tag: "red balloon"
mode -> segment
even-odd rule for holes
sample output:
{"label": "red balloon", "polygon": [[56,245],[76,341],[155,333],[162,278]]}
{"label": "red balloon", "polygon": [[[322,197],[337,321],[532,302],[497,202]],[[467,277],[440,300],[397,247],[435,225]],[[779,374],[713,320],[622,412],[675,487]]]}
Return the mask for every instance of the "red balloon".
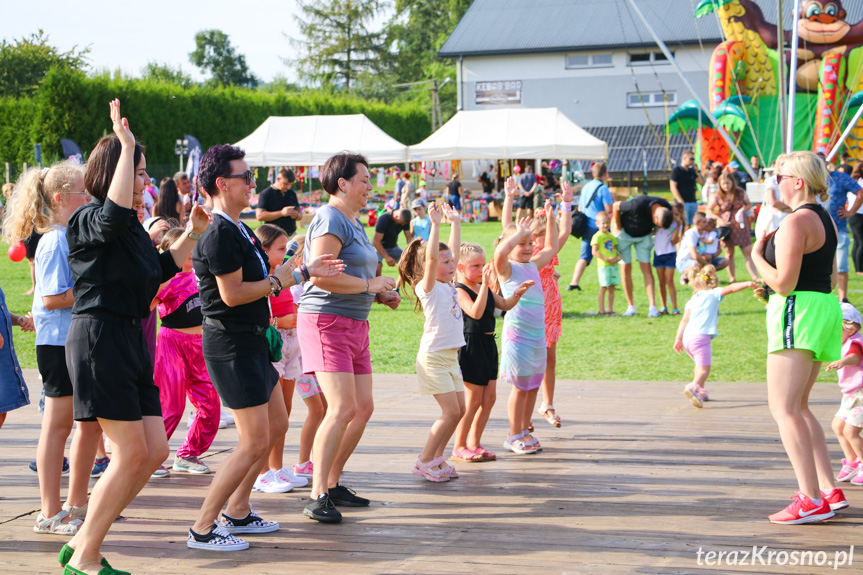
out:
{"label": "red balloon", "polygon": [[26,254],[26,247],[23,242],[19,241],[11,245],[8,250],[8,255],[10,259],[14,262],[20,262],[25,258]]}

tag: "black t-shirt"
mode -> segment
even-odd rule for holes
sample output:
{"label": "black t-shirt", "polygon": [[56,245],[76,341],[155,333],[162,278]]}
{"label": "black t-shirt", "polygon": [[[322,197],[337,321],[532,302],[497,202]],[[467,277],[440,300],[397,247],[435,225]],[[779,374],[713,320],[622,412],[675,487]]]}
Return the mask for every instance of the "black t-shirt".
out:
{"label": "black t-shirt", "polygon": [[227,323],[266,326],[269,319],[269,311],[266,297],[230,308],[221,298],[215,276],[223,276],[242,269],[242,281],[247,282],[261,281],[267,277],[264,266],[269,259],[256,236],[250,228],[241,222],[249,238],[245,237],[235,223],[220,214],[214,214],[213,220],[193,250],[193,265],[198,284],[204,318],[217,319]]}
{"label": "black t-shirt", "polygon": [[671,205],[666,200],[656,197],[642,195],[628,201],[620,202],[620,208],[621,224],[624,231],[630,236],[634,238],[640,238],[648,235],[653,231],[654,225],[652,217],[651,209],[654,204],[658,204],[663,207],[671,209]]}
{"label": "black t-shirt", "polygon": [[[276,212],[281,210],[285,207],[295,207],[299,209],[299,202],[296,194],[291,188],[284,193],[270,185],[261,193],[258,199],[257,208],[270,212]],[[290,236],[294,234],[297,226],[295,219],[288,217],[280,217],[267,223],[276,225],[283,229]]]}
{"label": "black t-shirt", "polygon": [[676,182],[678,190],[685,204],[697,202],[696,189],[696,184],[698,176],[695,168],[685,168],[681,166],[676,166],[671,173],[670,180]]}
{"label": "black t-shirt", "polygon": [[396,221],[391,212],[387,212],[378,218],[375,228],[375,233],[383,233],[382,242],[382,246],[386,249],[390,249],[396,247],[399,234],[410,229],[410,224],[401,225]]}
{"label": "black t-shirt", "polygon": [[483,188],[483,194],[487,195],[492,193],[493,187],[492,183],[487,172],[483,172],[480,178],[481,183]]}
{"label": "black t-shirt", "polygon": [[452,180],[448,185],[448,194],[451,196],[461,197],[459,190],[461,183],[457,180]]}

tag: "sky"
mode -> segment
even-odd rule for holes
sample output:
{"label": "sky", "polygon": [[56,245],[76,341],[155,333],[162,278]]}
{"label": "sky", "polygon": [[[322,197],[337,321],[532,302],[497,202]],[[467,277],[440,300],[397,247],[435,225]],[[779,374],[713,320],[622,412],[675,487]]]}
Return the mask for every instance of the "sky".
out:
{"label": "sky", "polygon": [[151,60],[181,68],[197,82],[206,78],[189,61],[188,54],[194,50],[194,36],[197,31],[216,28],[225,32],[238,52],[244,55],[251,71],[264,81],[269,81],[279,74],[296,81],[297,72],[282,62],[280,58],[296,58],[298,51],[283,34],[299,38],[294,16],[299,13],[296,0],[245,0],[241,1],[211,0],[191,2],[183,0],[149,0],[145,2],[123,2],[100,0],[41,0],[28,2],[3,0],[0,21],[0,38],[10,41],[27,36],[41,29],[49,36],[49,43],[64,52],[75,46],[90,47],[89,62],[92,69],[121,69],[131,76],[140,76],[142,68]]}

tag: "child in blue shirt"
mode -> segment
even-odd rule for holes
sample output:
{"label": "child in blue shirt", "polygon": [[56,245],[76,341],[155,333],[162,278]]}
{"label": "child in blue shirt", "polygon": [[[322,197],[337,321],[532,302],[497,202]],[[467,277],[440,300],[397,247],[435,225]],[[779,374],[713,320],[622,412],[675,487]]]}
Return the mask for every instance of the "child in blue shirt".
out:
{"label": "child in blue shirt", "polygon": [[693,266],[688,272],[690,285],[695,292],[687,303],[677,333],[673,348],[679,355],[684,348],[695,363],[694,380],[685,386],[684,393],[695,407],[702,408],[704,401],[709,400],[705,382],[709,375],[712,362],[712,340],[717,334],[719,304],[727,295],[758,286],[755,282],[737,282],[721,288],[717,287],[718,283],[714,266],[708,265],[700,268]]}

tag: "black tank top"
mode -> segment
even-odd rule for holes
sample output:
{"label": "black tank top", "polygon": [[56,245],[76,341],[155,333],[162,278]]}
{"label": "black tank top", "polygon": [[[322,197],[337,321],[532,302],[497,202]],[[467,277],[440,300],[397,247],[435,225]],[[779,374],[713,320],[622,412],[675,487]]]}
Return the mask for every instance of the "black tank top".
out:
{"label": "black tank top", "polygon": [[201,309],[202,302],[198,293],[195,293],[190,296],[172,312],[161,319],[161,325],[168,328],[175,329],[198,327],[202,327],[203,317]]}
{"label": "black tank top", "polygon": [[[808,291],[824,293],[831,293],[831,279],[838,240],[831,217],[820,205],[807,203],[798,207],[794,212],[803,209],[814,211],[820,218],[825,231],[825,242],[819,249],[803,255],[798,281],[794,291]],[[765,245],[764,258],[768,264],[776,269],[775,250],[775,234],[771,234]]]}
{"label": "black tank top", "polygon": [[[483,334],[495,332],[494,301],[493,293],[488,287],[488,295],[486,305],[483,314],[479,320],[474,319],[463,310],[464,326],[464,334]],[[476,301],[478,295],[465,285],[457,282],[456,287],[465,290],[468,294],[472,301]]]}

